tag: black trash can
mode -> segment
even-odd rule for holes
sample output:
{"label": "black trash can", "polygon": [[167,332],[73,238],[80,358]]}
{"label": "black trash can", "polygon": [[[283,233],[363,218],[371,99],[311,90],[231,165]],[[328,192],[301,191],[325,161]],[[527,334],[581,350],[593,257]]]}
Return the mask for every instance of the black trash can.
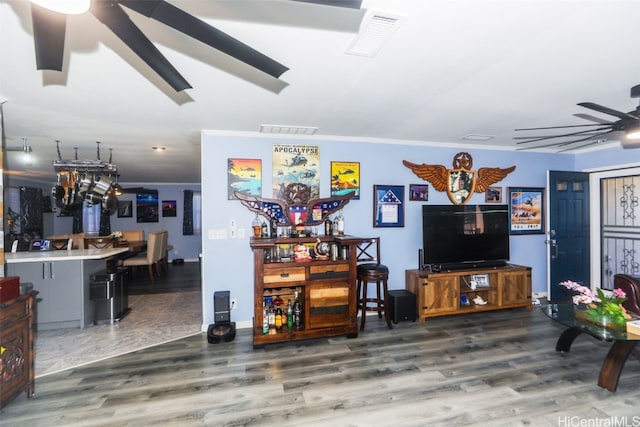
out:
{"label": "black trash can", "polygon": [[113,323],[120,320],[129,313],[130,309],[128,306],[128,291],[126,285],[126,280],[128,272],[128,268],[119,268],[114,272],[102,272],[91,275],[90,279],[90,300],[94,301],[94,323],[98,324]]}

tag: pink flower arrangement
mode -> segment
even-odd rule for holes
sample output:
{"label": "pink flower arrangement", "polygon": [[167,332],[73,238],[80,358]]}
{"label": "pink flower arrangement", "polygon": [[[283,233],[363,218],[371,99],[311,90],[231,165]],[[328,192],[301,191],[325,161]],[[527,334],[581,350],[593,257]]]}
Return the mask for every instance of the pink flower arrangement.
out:
{"label": "pink flower arrangement", "polygon": [[602,290],[598,288],[595,293],[589,288],[571,280],[560,282],[560,285],[576,293],[572,297],[573,303],[577,305],[585,305],[590,312],[602,316],[620,317],[623,319],[630,318],[621,304],[626,300],[626,294],[623,290],[616,288],[612,290],[612,295],[606,296]]}

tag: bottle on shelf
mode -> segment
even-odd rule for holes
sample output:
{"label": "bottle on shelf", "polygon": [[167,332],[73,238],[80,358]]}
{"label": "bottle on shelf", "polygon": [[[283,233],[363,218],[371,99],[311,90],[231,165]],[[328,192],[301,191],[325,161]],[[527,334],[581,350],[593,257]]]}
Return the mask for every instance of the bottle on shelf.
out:
{"label": "bottle on shelf", "polygon": [[343,214],[342,209],[340,209],[336,220],[337,220],[337,228],[336,232],[338,236],[344,236],[345,226],[344,218]]}
{"label": "bottle on shelf", "polygon": [[268,312],[268,318],[269,334],[274,334],[276,329],[275,311],[274,311],[273,307],[269,307]]}
{"label": "bottle on shelf", "polygon": [[279,330],[282,328],[282,310],[279,306],[276,308],[275,317],[275,327],[278,331]]}
{"label": "bottle on shelf", "polygon": [[294,323],[294,317],[292,305],[291,301],[289,298],[287,305],[287,327],[292,330]]}
{"label": "bottle on shelf", "polygon": [[270,222],[270,237],[272,238],[276,238],[277,236],[278,225],[278,221],[274,218],[272,218]]}
{"label": "bottle on shelf", "polygon": [[333,235],[333,224],[331,219],[328,215],[328,212],[326,212],[327,215],[324,224],[325,230],[324,234],[326,235],[324,236],[329,236]]}
{"label": "bottle on shelf", "polygon": [[269,327],[268,316],[267,312],[266,303],[263,302],[263,334],[265,334],[265,335],[269,333]]}
{"label": "bottle on shelf", "polygon": [[264,220],[261,225],[261,237],[265,238],[269,237],[268,227],[266,222]]}
{"label": "bottle on shelf", "polygon": [[253,237],[256,238],[260,238],[262,233],[262,224],[258,215],[256,213],[255,217],[252,222]]}
{"label": "bottle on shelf", "polygon": [[294,291],[294,302],[293,307],[294,321],[294,325],[297,330],[302,329],[303,325],[302,312],[302,308],[299,297],[298,291]]}

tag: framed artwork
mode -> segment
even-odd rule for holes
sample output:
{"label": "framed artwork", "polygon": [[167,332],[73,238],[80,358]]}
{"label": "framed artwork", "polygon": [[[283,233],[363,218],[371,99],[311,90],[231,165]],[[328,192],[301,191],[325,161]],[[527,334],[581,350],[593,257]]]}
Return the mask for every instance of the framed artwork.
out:
{"label": "framed artwork", "polygon": [[410,191],[409,193],[411,201],[428,201],[428,185],[418,184],[410,184]]}
{"label": "framed artwork", "polygon": [[132,217],[132,201],[118,201],[118,204],[117,217]]}
{"label": "framed artwork", "polygon": [[538,234],[544,234],[544,188],[516,187],[508,187],[509,198],[508,202],[510,221],[510,234],[515,235]]}
{"label": "framed artwork", "polygon": [[234,195],[235,191],[252,196],[262,196],[262,163],[261,159],[249,159],[227,158],[228,166],[227,170],[228,180],[228,200],[238,199]]}
{"label": "framed artwork", "polygon": [[165,217],[175,217],[177,216],[177,212],[176,201],[174,200],[163,200],[162,203],[162,216]]}
{"label": "framed artwork", "polygon": [[353,192],[355,193],[351,200],[356,200],[360,199],[360,162],[345,162],[331,161],[331,196],[341,196]]}
{"label": "framed artwork", "polygon": [[148,192],[136,194],[136,203],[137,221],[138,223],[155,222],[159,222],[158,191],[150,191]]}
{"label": "framed artwork", "polygon": [[318,198],[320,193],[319,189],[320,185],[320,151],[319,146],[307,145],[283,144],[273,144],[272,163],[273,179],[272,177],[273,198],[283,200],[286,187],[290,184],[295,183],[301,183],[307,185],[310,189],[310,199]]}
{"label": "framed artwork", "polygon": [[374,185],[373,227],[404,227],[404,185]]}
{"label": "framed artwork", "polygon": [[502,187],[488,187],[485,193],[485,203],[493,203],[502,204],[503,202],[503,197],[502,195],[503,191]]}

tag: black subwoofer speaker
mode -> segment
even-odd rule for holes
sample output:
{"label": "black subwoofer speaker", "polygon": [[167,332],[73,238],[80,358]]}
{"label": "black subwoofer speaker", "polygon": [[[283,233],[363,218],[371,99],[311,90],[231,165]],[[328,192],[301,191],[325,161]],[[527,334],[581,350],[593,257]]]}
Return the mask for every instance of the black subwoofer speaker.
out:
{"label": "black subwoofer speaker", "polygon": [[416,295],[406,290],[389,290],[388,292],[389,314],[392,321],[397,324],[401,320],[410,320],[414,322],[417,318],[416,301]]}

